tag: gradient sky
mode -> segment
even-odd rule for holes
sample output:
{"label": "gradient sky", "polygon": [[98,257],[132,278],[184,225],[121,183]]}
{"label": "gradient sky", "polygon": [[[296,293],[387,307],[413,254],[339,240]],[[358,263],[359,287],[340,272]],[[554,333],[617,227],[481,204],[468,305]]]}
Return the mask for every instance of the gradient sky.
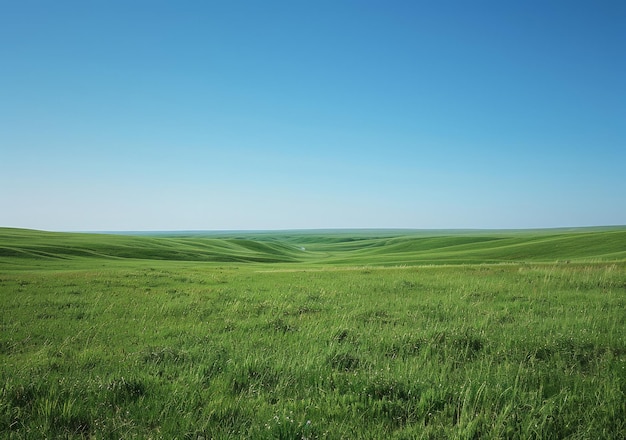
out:
{"label": "gradient sky", "polygon": [[0,1],[0,225],[62,231],[347,228],[524,228],[626,224],[626,1],[345,1],[341,0],[243,1],[51,1]]}

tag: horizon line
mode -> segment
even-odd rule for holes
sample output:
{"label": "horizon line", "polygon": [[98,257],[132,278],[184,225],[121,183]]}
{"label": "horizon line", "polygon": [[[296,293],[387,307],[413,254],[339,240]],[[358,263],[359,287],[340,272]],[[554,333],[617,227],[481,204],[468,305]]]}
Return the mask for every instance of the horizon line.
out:
{"label": "horizon line", "polygon": [[545,231],[592,229],[611,229],[626,228],[626,224],[614,224],[608,225],[563,226],[543,227],[490,228],[463,227],[453,228],[421,228],[399,227],[362,227],[314,228],[287,228],[265,229],[153,229],[135,230],[131,229],[125,230],[61,230],[0,226],[0,229],[18,229],[42,232],[63,233],[82,233],[87,234],[126,235],[139,234],[143,235],[158,234],[201,234],[266,233],[291,233],[314,232],[338,233],[345,232],[487,232],[491,231],[496,232]]}

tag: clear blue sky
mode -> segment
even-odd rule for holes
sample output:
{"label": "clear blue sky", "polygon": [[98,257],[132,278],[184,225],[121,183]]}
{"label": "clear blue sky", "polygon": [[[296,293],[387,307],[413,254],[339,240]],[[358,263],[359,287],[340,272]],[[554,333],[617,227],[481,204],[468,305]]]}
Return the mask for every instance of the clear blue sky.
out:
{"label": "clear blue sky", "polygon": [[350,228],[524,228],[626,224],[626,1],[555,1],[255,1],[51,1],[0,1],[0,225],[53,230],[144,230]]}

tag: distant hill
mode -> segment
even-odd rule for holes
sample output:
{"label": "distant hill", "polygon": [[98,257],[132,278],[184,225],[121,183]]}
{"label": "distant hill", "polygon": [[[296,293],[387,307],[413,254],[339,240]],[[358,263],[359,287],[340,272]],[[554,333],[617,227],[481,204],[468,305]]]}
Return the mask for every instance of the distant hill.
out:
{"label": "distant hill", "polygon": [[293,263],[349,265],[455,264],[517,262],[594,261],[626,261],[626,227],[607,227],[504,231],[500,230],[349,230],[253,231],[204,232],[200,231],[110,234],[46,232],[22,229],[0,228],[0,262],[32,260],[117,260],[121,259],[239,263]]}

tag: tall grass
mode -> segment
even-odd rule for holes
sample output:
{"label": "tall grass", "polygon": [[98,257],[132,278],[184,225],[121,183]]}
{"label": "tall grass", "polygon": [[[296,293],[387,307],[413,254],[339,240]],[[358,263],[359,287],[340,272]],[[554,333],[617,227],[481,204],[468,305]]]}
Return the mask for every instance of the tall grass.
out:
{"label": "tall grass", "polygon": [[258,438],[262,439],[367,438],[626,438],[626,266],[623,262],[603,263],[472,265],[392,268],[358,267],[325,267],[225,265],[128,260],[110,265],[98,260],[59,270],[0,270],[0,433],[7,438]]}

